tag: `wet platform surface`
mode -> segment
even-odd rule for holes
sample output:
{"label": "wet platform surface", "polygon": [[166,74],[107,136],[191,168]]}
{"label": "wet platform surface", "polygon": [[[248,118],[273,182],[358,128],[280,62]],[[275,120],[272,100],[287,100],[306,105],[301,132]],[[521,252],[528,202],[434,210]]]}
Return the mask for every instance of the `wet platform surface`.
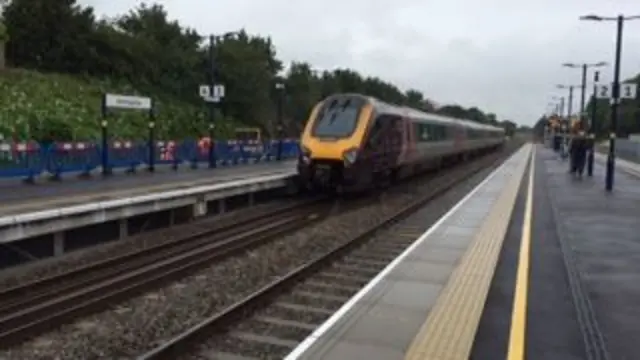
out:
{"label": "wet platform surface", "polygon": [[[521,188],[475,341],[471,359],[534,359],[567,360],[594,359],[637,359],[636,342],[640,334],[640,273],[640,180],[619,168],[613,193],[606,193],[604,187],[605,169],[601,161],[596,161],[592,178],[585,176],[581,179],[568,175],[569,163],[548,149],[537,145],[534,160],[532,191],[528,193],[526,179]],[[528,276],[524,282],[517,277],[517,270],[521,264],[523,254],[529,258]],[[532,217],[523,216],[528,196],[532,198]],[[515,299],[524,287],[526,291],[524,306],[518,306]],[[524,323],[513,322],[519,312],[524,314]],[[529,235],[529,247],[522,246],[526,231]]]}
{"label": "wet platform surface", "polygon": [[138,173],[128,175],[124,174],[116,174],[110,177],[104,178],[98,175],[88,179],[78,179],[70,178],[57,182],[48,182],[31,185],[3,180],[0,184],[0,215],[10,215],[17,212],[34,211],[51,208],[55,206],[68,206],[85,203],[172,190],[199,185],[212,184],[275,174],[295,173],[295,161],[290,160],[281,162],[271,162],[224,167],[191,169],[180,168],[177,172],[167,168],[160,169],[153,174],[141,169]]}
{"label": "wet platform surface", "polygon": [[[595,162],[593,178],[575,179],[567,173],[568,164],[558,160],[550,150],[538,146],[539,170],[543,176],[539,182],[537,201],[547,192],[549,207],[540,211],[551,210],[556,224],[557,239],[561,245],[566,268],[570,274],[568,284],[572,293],[576,322],[586,340],[584,346],[591,355],[598,354],[604,359],[638,359],[637,342],[640,337],[640,270],[640,179],[622,170],[616,171],[614,189],[610,194],[604,191],[605,168],[599,161]],[[550,301],[540,296],[537,301]],[[538,227],[548,227],[549,224],[539,224]],[[541,237],[537,241],[551,241]]]}

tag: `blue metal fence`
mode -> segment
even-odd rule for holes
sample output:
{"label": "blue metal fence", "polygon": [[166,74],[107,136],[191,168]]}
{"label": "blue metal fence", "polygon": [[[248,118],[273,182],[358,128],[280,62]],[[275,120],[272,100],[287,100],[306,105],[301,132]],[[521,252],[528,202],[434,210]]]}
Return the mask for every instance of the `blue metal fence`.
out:
{"label": "blue metal fence", "polygon": [[[0,144],[0,178],[23,178],[31,180],[43,174],[47,174],[56,179],[67,173],[76,173],[82,176],[102,168],[102,148],[98,143],[88,142],[64,143],[54,143],[46,147],[42,146],[35,142]],[[218,166],[230,166],[240,164],[249,164],[275,160],[279,140],[268,140],[262,142],[229,140],[215,142],[215,154]],[[194,169],[209,161],[208,145],[195,139],[180,141],[156,141],[154,149],[154,165],[171,165],[175,170],[184,165]],[[122,169],[131,173],[141,167],[150,165],[150,147],[146,141],[135,142],[129,141],[112,141],[108,148],[108,166],[112,169]],[[298,140],[284,139],[282,143],[282,159],[291,159],[297,157],[299,152]]]}

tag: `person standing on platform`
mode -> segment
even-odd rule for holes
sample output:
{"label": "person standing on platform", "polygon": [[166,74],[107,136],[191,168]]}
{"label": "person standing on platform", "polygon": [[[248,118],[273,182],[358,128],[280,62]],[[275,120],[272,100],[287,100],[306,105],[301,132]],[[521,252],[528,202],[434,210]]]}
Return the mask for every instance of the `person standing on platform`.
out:
{"label": "person standing on platform", "polygon": [[576,161],[574,165],[576,169],[578,177],[582,178],[586,162],[588,149],[589,148],[588,141],[586,137],[585,132],[581,130],[578,134],[577,138],[578,142],[575,152],[576,152],[574,161]]}
{"label": "person standing on platform", "polygon": [[581,177],[584,171],[584,168],[586,161],[588,144],[587,146],[587,140],[585,136],[584,131],[578,131],[578,133],[573,136],[571,140],[570,151],[570,173],[574,175]]}
{"label": "person standing on platform", "polygon": [[572,135],[569,140],[568,150],[569,160],[569,173],[571,174],[575,174],[576,170],[575,164],[576,152],[576,147],[577,143],[575,137],[575,135]]}

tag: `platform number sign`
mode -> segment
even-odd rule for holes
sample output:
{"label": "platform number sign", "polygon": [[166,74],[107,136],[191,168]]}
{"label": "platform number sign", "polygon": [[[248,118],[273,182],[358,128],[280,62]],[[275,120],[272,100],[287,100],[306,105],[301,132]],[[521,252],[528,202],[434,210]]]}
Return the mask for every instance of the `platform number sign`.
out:
{"label": "platform number sign", "polygon": [[199,93],[200,97],[207,102],[211,102],[216,103],[220,101],[221,99],[225,97],[225,86],[221,84],[216,84],[212,86],[208,85],[199,85]]}
{"label": "platform number sign", "polygon": [[597,98],[602,99],[607,99],[611,98],[611,90],[612,86],[605,84],[601,85],[598,85],[597,92]]}
{"label": "platform number sign", "polygon": [[637,90],[637,86],[638,85],[634,84],[624,83],[626,84],[621,84],[620,93],[620,97],[623,99],[634,99],[636,98]]}
{"label": "platform number sign", "polygon": [[[622,99],[635,99],[637,92],[637,84],[624,83],[626,84],[620,84],[620,90],[619,97]],[[598,85],[597,90],[597,98],[602,99],[608,99],[612,98],[612,91],[613,85],[604,84],[602,85]]]}

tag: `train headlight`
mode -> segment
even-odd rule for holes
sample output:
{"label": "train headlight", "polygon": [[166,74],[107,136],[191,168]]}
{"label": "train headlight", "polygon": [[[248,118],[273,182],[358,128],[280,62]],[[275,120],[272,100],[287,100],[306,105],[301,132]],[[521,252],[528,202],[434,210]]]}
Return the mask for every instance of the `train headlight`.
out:
{"label": "train headlight", "polygon": [[349,166],[355,163],[355,162],[357,158],[357,149],[353,148],[348,150],[343,153],[343,159],[345,166]]}
{"label": "train headlight", "polygon": [[309,164],[310,162],[311,155],[311,151],[307,148],[303,146],[302,145],[301,151],[301,155],[300,153],[301,159],[305,164]]}

